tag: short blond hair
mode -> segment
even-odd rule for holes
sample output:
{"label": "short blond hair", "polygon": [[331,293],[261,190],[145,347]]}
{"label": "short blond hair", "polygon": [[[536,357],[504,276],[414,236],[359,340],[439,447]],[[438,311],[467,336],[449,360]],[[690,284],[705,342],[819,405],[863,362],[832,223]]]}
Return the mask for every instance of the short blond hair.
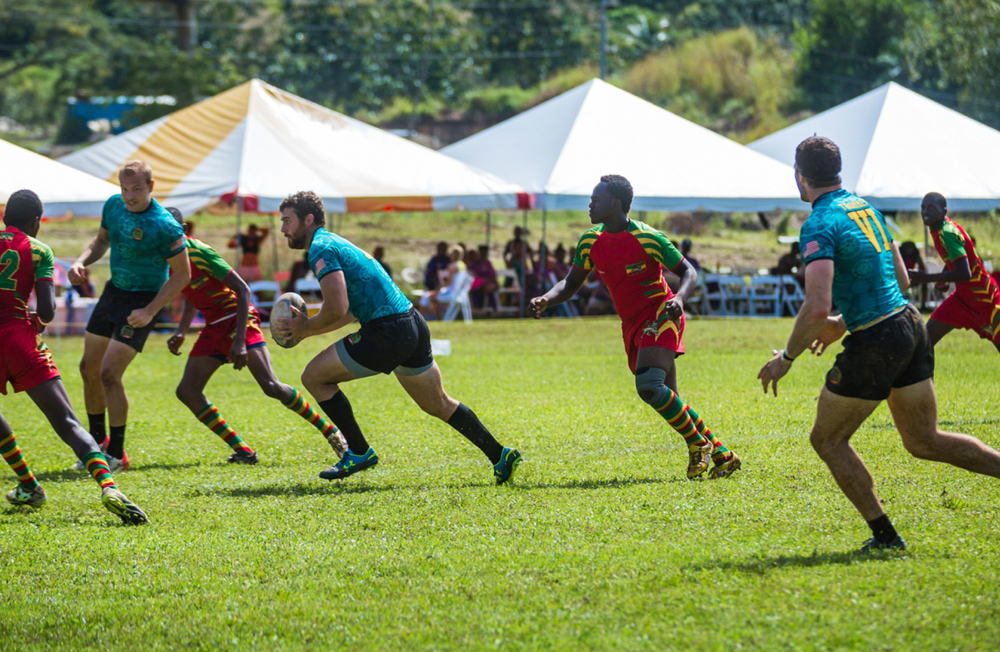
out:
{"label": "short blond hair", "polygon": [[142,175],[148,185],[152,180],[152,169],[146,162],[139,160],[131,160],[123,163],[119,170],[119,177],[133,177],[137,175]]}

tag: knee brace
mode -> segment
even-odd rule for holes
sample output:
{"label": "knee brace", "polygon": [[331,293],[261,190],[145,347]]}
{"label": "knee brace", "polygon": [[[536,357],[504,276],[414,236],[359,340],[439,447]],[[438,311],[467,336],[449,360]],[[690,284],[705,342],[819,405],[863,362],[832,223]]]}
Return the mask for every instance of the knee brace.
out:
{"label": "knee brace", "polygon": [[654,367],[646,367],[635,370],[636,389],[640,398],[645,402],[651,405],[658,404],[662,401],[666,394],[668,389],[665,384],[666,372],[662,369]]}

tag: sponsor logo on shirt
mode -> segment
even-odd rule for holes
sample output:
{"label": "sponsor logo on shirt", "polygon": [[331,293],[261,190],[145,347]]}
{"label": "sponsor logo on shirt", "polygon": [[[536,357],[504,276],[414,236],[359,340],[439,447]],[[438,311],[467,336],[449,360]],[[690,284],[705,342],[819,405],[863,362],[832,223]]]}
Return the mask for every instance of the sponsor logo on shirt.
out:
{"label": "sponsor logo on shirt", "polygon": [[629,275],[636,274],[642,272],[646,268],[646,264],[644,261],[642,262],[626,265],[626,273]]}

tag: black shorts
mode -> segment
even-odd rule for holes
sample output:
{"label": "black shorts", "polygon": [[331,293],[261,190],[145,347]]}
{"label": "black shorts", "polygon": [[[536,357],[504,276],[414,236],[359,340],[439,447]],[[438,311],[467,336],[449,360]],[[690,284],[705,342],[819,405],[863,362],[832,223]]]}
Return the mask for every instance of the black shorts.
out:
{"label": "black shorts", "polygon": [[844,349],[837,357],[833,367],[827,374],[826,388],[833,393],[845,397],[880,401],[889,397],[892,388],[906,387],[933,377],[934,358],[926,328],[918,311],[911,303],[899,313],[868,328],[849,334],[843,341]]}
{"label": "black shorts", "polygon": [[342,362],[358,378],[380,373],[387,374],[394,371],[403,375],[416,375],[429,369],[433,363],[429,328],[422,315],[412,307],[408,312],[376,319],[361,325],[361,329],[337,342],[336,346]]}
{"label": "black shorts", "polygon": [[119,289],[109,281],[106,285],[99,300],[94,308],[86,328],[87,332],[103,337],[112,338],[125,344],[140,352],[155,324],[155,318],[145,327],[138,329],[134,328],[127,323],[127,319],[133,310],[144,308],[150,304],[157,295],[156,291],[132,291]]}

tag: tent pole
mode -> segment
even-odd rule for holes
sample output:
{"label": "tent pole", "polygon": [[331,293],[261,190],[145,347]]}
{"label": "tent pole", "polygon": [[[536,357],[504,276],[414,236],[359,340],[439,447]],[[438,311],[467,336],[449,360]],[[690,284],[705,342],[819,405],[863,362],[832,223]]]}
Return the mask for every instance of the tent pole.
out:
{"label": "tent pole", "polygon": [[491,222],[491,212],[486,210],[486,244],[488,251],[491,244],[492,227]]}
{"label": "tent pole", "polygon": [[548,253],[547,240],[547,209],[543,207],[542,222],[542,230],[540,250],[539,254],[541,271],[540,269],[540,276],[541,288],[545,287],[544,279],[546,278],[546,269]]}
{"label": "tent pole", "polygon": [[279,264],[278,255],[277,235],[275,231],[275,222],[274,224],[275,217],[273,211],[270,215],[270,235],[272,242],[272,280],[278,271]]}
{"label": "tent pole", "polygon": [[235,201],[237,202],[236,221],[236,263],[234,267],[238,274],[242,255],[241,229],[242,207],[242,197],[236,194]]}

